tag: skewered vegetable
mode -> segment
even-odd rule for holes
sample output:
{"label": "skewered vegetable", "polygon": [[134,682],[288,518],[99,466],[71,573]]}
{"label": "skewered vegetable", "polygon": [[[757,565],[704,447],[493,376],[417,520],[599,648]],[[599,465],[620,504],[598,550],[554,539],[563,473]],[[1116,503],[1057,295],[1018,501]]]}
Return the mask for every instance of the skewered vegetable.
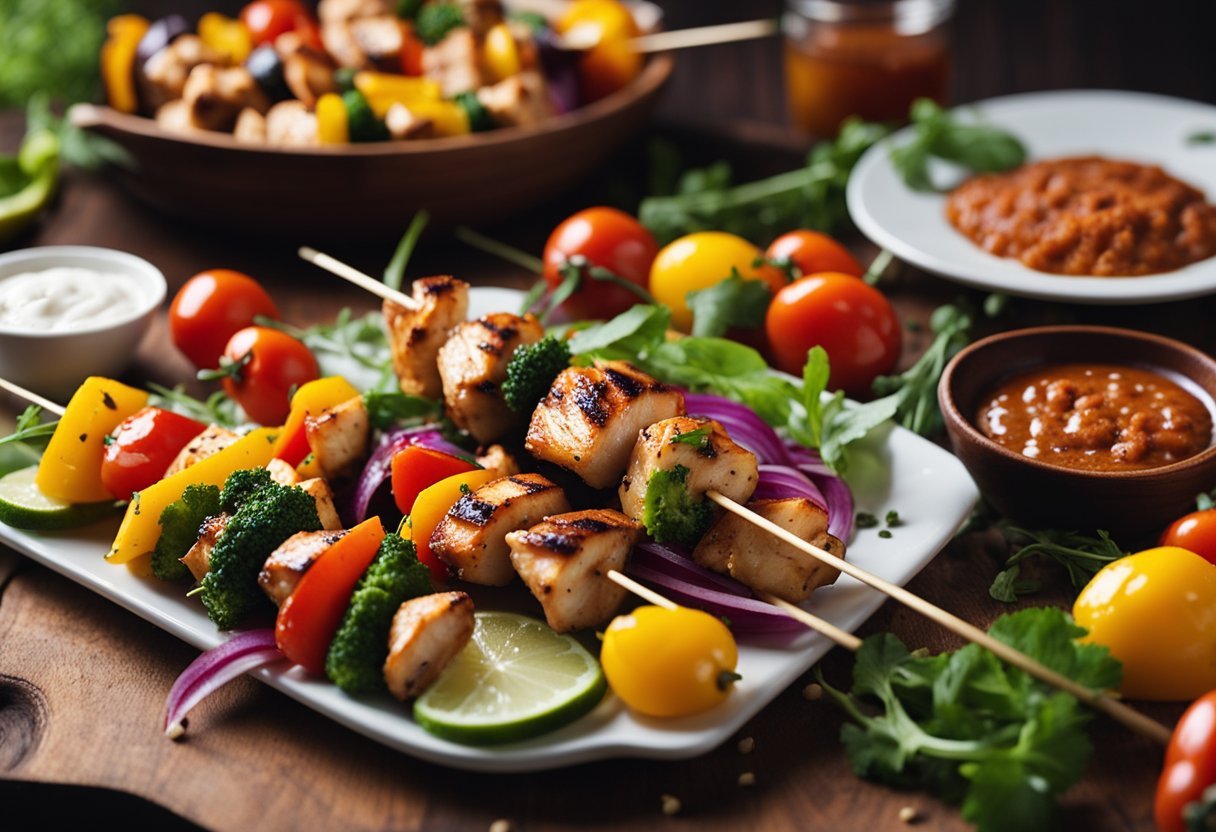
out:
{"label": "skewered vegetable", "polygon": [[518,348],[507,365],[506,378],[502,388],[503,397],[507,407],[516,412],[531,412],[539,401],[545,397],[558,374],[570,364],[570,350],[564,341],[553,336],[547,336],[534,344],[525,344]]}
{"label": "skewered vegetable", "polygon": [[152,572],[157,578],[167,581],[180,581],[190,576],[190,571],[181,561],[198,540],[200,528],[206,519],[220,513],[220,489],[214,485],[204,484],[192,484],[183,491],[181,497],[164,508],[158,519],[161,532],[151,559]]}

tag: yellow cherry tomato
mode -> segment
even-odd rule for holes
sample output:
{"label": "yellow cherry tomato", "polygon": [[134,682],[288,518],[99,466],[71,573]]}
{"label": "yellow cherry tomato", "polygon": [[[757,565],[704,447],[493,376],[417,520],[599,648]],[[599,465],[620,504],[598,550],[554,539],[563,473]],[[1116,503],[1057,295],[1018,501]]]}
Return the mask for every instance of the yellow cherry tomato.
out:
{"label": "yellow cherry tomato", "polygon": [[335,93],[326,93],[319,98],[315,107],[315,111],[317,122],[317,138],[319,143],[323,145],[346,144],[350,142],[349,119],[345,104],[341,96]]}
{"label": "yellow cherry tomato", "polygon": [[1085,640],[1106,646],[1125,665],[1121,692],[1129,698],[1168,701],[1191,700],[1216,687],[1216,567],[1189,550],[1169,546],[1150,549],[1110,563],[1097,573],[1081,592],[1072,611],[1077,624],[1090,631]]}
{"label": "yellow cherry tomato", "polygon": [[556,24],[556,30],[563,35],[575,29],[588,30],[595,36],[595,45],[580,56],[578,69],[581,94],[586,102],[598,100],[622,88],[640,73],[644,61],[643,56],[632,48],[630,41],[640,33],[633,15],[626,6],[615,0],[574,0]]}
{"label": "yellow cherry tomato", "polygon": [[692,314],[686,303],[686,294],[713,286],[730,277],[734,269],[744,279],[765,281],[774,293],[781,289],[788,281],[781,271],[771,266],[755,266],[756,259],[763,254],[758,247],[737,235],[718,231],[695,232],[675,240],[659,251],[651,267],[649,289],[654,298],[671,309],[673,326],[687,332],[692,326]]}
{"label": "yellow cherry tomato", "polygon": [[483,50],[486,65],[496,81],[504,80],[519,73],[522,67],[520,53],[514,36],[506,23],[501,23],[492,27],[485,35]]}
{"label": "yellow cherry tomato", "polygon": [[604,633],[600,659],[606,677],[614,692],[633,710],[649,716],[674,717],[695,714],[713,707],[725,700],[739,676],[734,672],[737,664],[737,647],[730,632],[720,619],[702,611],[681,607],[671,610],[655,606],[640,606],[627,615],[616,616]]}

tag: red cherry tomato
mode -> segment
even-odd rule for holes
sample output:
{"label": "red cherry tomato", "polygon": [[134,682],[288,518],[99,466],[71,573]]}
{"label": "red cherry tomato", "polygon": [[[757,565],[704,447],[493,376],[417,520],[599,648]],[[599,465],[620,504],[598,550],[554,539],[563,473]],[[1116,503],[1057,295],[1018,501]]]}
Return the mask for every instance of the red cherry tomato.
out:
{"label": "red cherry tomato", "polygon": [[[563,281],[562,267],[571,257],[582,256],[590,266],[598,266],[644,289],[647,287],[650,270],[659,248],[652,234],[633,217],[616,209],[605,207],[593,207],[576,213],[558,225],[550,235],[543,252],[544,278],[552,290]],[[562,304],[562,312],[570,319],[611,318],[627,310],[640,301],[638,295],[613,283],[584,276],[582,288]]]}
{"label": "red cherry tomato", "polygon": [[1206,787],[1216,782],[1216,690],[1196,699],[1178,721],[1167,749],[1165,763],[1158,784],[1155,803],[1155,820],[1159,832],[1185,832],[1186,826],[1181,813],[1187,804],[1199,800]]}
{"label": "red cherry tomato", "polygon": [[206,428],[204,424],[164,409],[152,407],[144,407],[121,423],[115,430],[104,451],[100,474],[103,486],[118,499],[130,500],[133,494],[158,482],[181,449]]}
{"label": "red cherry tomato", "polygon": [[254,326],[239,330],[229,339],[224,355],[231,362],[240,364],[233,374],[222,379],[225,391],[240,404],[252,420],[264,425],[278,425],[283,423],[290,411],[290,395],[293,389],[319,377],[319,367],[313,354],[302,342],[278,330]]}
{"label": "red cherry tomato", "polygon": [[1178,519],[1167,528],[1160,538],[1160,546],[1175,546],[1186,549],[1200,555],[1211,563],[1216,564],[1216,508],[1192,512]]}
{"label": "red cherry tomato", "polygon": [[776,262],[789,261],[798,271],[797,276],[806,276],[823,272],[837,272],[860,277],[864,274],[863,268],[846,248],[827,235],[812,230],[800,229],[783,234],[771,243],[765,253],[766,258]]}
{"label": "red cherry tomato", "polygon": [[419,38],[414,34],[413,27],[407,23],[402,23],[402,46],[400,55],[401,63],[401,70],[404,75],[418,77],[424,74],[422,59],[425,46]]}
{"label": "red cherry tomato", "polygon": [[276,305],[259,283],[245,274],[227,269],[214,269],[199,273],[186,282],[174,297],[169,312],[170,334],[175,345],[199,369],[215,369],[228,341],[235,332],[253,324],[256,315],[277,319],[279,315]]}
{"label": "red cherry tomato", "polygon": [[829,387],[857,396],[866,394],[875,378],[892,370],[900,354],[901,334],[899,319],[889,301],[876,289],[851,275],[831,272],[807,276],[787,285],[777,292],[767,313],[766,328],[771,350],[779,369],[800,376],[809,350],[819,344],[827,351],[831,365]]}
{"label": "red cherry tomato", "polygon": [[281,35],[288,32],[296,32],[305,44],[317,50],[323,50],[318,23],[307,7],[297,0],[256,0],[243,7],[239,17],[249,31],[254,46],[273,42]]}

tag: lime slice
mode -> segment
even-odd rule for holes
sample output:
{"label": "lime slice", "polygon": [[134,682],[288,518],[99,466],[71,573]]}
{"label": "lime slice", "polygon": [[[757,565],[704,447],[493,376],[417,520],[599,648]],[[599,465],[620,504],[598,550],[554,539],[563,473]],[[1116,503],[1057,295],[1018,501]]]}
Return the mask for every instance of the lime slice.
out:
{"label": "lime slice", "polygon": [[74,528],[90,524],[115,512],[115,501],[106,501],[75,504],[67,503],[48,497],[40,491],[35,483],[37,466],[31,466],[10,473],[0,478],[0,522],[15,528],[27,530],[58,530]]}
{"label": "lime slice", "polygon": [[481,612],[476,614],[476,626],[472,639],[437,680],[414,704],[414,717],[423,728],[439,736],[459,742],[482,745],[516,741],[554,730],[580,717],[595,707],[606,691],[606,682],[597,660],[572,637],[559,634],[540,621],[520,615],[501,612]]}

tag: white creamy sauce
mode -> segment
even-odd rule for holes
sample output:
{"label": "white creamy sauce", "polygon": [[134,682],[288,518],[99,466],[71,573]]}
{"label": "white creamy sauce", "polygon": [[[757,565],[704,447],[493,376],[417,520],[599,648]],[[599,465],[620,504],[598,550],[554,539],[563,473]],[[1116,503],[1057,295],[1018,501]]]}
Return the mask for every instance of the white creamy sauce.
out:
{"label": "white creamy sauce", "polygon": [[55,267],[44,271],[23,273],[0,279],[0,326],[39,332],[63,331],[92,326],[129,317],[143,305],[143,292],[138,281],[130,276],[74,267]]}

